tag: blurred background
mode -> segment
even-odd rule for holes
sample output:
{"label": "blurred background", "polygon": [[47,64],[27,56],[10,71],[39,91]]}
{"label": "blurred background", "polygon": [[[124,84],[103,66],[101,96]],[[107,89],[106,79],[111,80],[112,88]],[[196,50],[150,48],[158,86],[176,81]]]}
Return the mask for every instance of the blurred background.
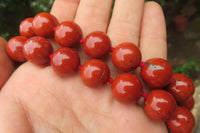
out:
{"label": "blurred background", "polygon": [[[166,18],[167,29],[168,55],[168,60],[172,65],[175,73],[182,73],[187,75],[193,79],[195,83],[196,89],[195,95],[194,95],[196,102],[194,109],[192,111],[196,118],[198,125],[200,125],[200,120],[199,116],[200,112],[200,103],[197,102],[200,100],[200,0],[153,0],[159,3],[162,7]],[[28,17],[32,17],[36,14],[40,12],[49,12],[54,0],[0,0],[0,36],[4,37],[7,40],[14,36],[19,35],[18,29],[20,22],[24,19]],[[200,133],[200,127],[196,126],[195,133]],[[147,0],[145,1],[151,1]]]}

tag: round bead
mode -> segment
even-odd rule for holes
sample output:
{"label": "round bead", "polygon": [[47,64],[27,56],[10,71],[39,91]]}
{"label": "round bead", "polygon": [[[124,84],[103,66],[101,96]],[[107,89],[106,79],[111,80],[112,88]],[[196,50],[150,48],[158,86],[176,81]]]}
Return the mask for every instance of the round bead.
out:
{"label": "round bead", "polygon": [[142,95],[143,90],[141,89],[143,88],[142,85],[141,81],[134,75],[133,75],[129,73],[125,73],[120,75],[115,78],[112,84],[112,93],[116,100],[118,100],[120,102],[131,103],[131,102],[135,103],[139,100]]}
{"label": "round bead", "polygon": [[59,45],[60,44],[62,46],[69,47],[74,46],[80,43],[80,41],[82,38],[82,33],[81,28],[75,23],[70,21],[66,21],[61,23],[57,26],[57,27],[55,31],[55,38]]}
{"label": "round bead", "polygon": [[54,71],[61,75],[62,76],[66,75],[73,72],[78,69],[78,67],[80,63],[80,58],[76,51],[72,50],[71,48],[63,47],[55,51],[51,57],[51,66],[53,67]]}
{"label": "round bead", "polygon": [[115,49],[114,47],[114,50],[112,54],[112,61],[115,66],[122,71],[126,71],[124,72],[130,71],[134,69],[140,65],[141,61],[141,53],[139,49],[135,44],[127,42],[119,44]]}
{"label": "round bead", "polygon": [[25,42],[23,52],[26,59],[31,62],[35,64],[42,65],[46,65],[48,64],[50,60],[49,57],[51,53],[52,55],[53,50],[52,46],[48,40],[42,37],[36,36],[34,37],[33,37],[29,39]]}
{"label": "round bead", "polygon": [[102,61],[98,59],[92,59],[88,61],[82,66],[80,76],[81,74],[81,78],[84,84],[90,87],[97,87],[97,86],[105,84],[107,82],[108,82],[110,76],[110,72],[109,68],[106,63],[105,63]]}
{"label": "round bead", "polygon": [[194,102],[195,102],[193,97],[192,97],[180,105],[190,110],[194,107]]}
{"label": "round bead", "polygon": [[44,37],[53,37],[54,33],[54,28],[58,25],[58,21],[54,16],[49,13],[43,12],[44,13],[40,13],[36,15],[33,19],[32,26],[34,31],[36,35]]}
{"label": "round bead", "polygon": [[84,40],[84,47],[85,53],[89,56],[93,58],[100,58],[104,56],[110,52],[111,46],[111,41],[109,37],[103,32],[98,31],[94,31],[96,32],[93,32],[86,36],[86,38]]}
{"label": "round bead", "polygon": [[28,37],[28,38],[32,37],[36,35],[33,30],[32,26],[33,18],[28,18],[24,20],[20,23],[19,30],[21,35],[24,36]]}
{"label": "round bead", "polygon": [[154,90],[149,93],[147,99],[145,101],[144,105],[144,109],[147,115],[152,119],[158,120],[161,121],[165,121],[171,118],[174,114],[176,110],[177,106],[176,101],[172,95],[168,92],[163,90]]}
{"label": "round bead", "polygon": [[27,40],[28,38],[24,36],[17,36],[12,38],[8,41],[7,46],[7,48],[6,49],[9,56],[14,60],[19,62],[23,62],[26,61],[26,60],[23,53],[23,46]]}
{"label": "round bead", "polygon": [[195,89],[193,81],[187,76],[183,74],[177,73],[175,74],[173,74],[172,78],[172,82],[170,82],[170,84],[167,88],[168,91],[174,96],[177,101],[177,102],[182,103],[184,102],[191,97],[194,93],[194,89]]}
{"label": "round bead", "polygon": [[154,89],[160,89],[168,85],[169,84],[172,77],[173,71],[171,66],[166,60],[159,58],[153,58],[146,61],[144,66],[141,69],[141,76],[145,83],[150,87]]}
{"label": "round bead", "polygon": [[170,119],[166,121],[167,126],[170,132],[171,133],[192,133],[193,130],[195,125],[195,121],[194,117],[190,111],[186,108],[182,107],[177,107],[177,109],[175,115]]}

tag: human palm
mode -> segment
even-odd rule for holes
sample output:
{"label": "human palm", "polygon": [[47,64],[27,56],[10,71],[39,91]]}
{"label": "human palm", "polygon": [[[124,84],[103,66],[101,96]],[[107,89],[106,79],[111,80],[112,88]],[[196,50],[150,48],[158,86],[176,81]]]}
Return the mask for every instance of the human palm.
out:
{"label": "human palm", "polygon": [[[118,102],[113,98],[109,84],[95,88],[88,88],[82,83],[78,72],[66,77],[60,77],[53,71],[51,66],[44,67],[40,67],[28,62],[20,66],[12,75],[2,89],[0,95],[0,133],[30,133],[34,132],[39,133],[66,133],[70,132],[81,133],[87,132],[96,133],[130,133],[134,132],[139,133],[147,132],[158,133],[167,132],[166,128],[164,123],[155,121],[148,118],[142,107],[136,104],[122,104]],[[161,9],[156,3],[152,2],[144,3],[143,1],[133,0],[116,0],[112,18],[110,22],[109,22],[112,0],[56,0],[52,9],[51,13],[55,15],[60,22],[67,20],[74,21],[80,25],[83,31],[84,36],[93,31],[103,31],[107,33],[111,39],[113,47],[122,42],[132,42],[136,44],[140,47],[143,56],[143,60],[154,57],[166,58],[166,35],[164,18]],[[115,77],[119,72],[112,64],[111,59],[106,60],[110,67],[112,77]],[[82,50],[83,49],[78,49],[81,59],[82,65],[87,58]],[[6,67],[0,69],[6,69],[4,72],[8,71]],[[53,45],[57,48],[57,43]]]}

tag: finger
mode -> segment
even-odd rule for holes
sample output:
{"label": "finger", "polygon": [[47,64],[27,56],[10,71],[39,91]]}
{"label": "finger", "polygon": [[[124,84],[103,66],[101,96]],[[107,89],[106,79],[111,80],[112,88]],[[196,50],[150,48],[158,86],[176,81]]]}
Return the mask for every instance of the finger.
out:
{"label": "finger", "polygon": [[73,21],[78,7],[79,3],[80,0],[55,0],[55,1],[53,5],[51,10],[51,14],[53,14],[58,20],[60,22],[68,20],[69,21]]}
{"label": "finger", "polygon": [[113,46],[115,46],[120,43],[125,42],[132,42],[136,44],[137,46],[139,36],[140,26],[143,8],[144,0],[116,0],[114,7],[113,13],[110,24],[108,30],[108,34],[112,40]]}
{"label": "finger", "polygon": [[6,53],[6,43],[7,43],[4,39],[0,37],[0,63],[1,61],[0,68],[0,88],[2,88],[2,87],[8,79],[12,73],[14,68],[13,61],[11,61],[11,60]]}
{"label": "finger", "polygon": [[103,31],[105,32],[107,28],[107,26],[109,22],[111,8],[112,4],[112,0],[82,0],[80,1],[80,5],[79,7],[76,15],[75,22],[79,24],[81,27],[83,31],[83,35],[85,36],[86,35],[93,31]]}
{"label": "finger", "polygon": [[166,32],[166,28],[164,16],[161,7],[157,3],[153,2],[147,2],[144,7],[144,10],[142,23],[141,30],[140,47],[144,61],[150,58],[152,58],[157,57],[166,59],[167,57],[167,51]]}

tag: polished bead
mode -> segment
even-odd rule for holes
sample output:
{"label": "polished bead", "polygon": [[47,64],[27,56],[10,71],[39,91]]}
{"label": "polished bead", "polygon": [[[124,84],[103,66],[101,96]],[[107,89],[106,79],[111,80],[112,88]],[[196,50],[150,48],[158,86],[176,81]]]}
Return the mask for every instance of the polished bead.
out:
{"label": "polished bead", "polygon": [[33,30],[32,26],[33,18],[28,18],[24,20],[20,23],[19,30],[21,35],[24,36],[28,37],[28,38],[32,37],[36,35],[34,31]]}
{"label": "polished bead", "polygon": [[135,103],[139,100],[142,95],[143,90],[141,89],[143,88],[142,85],[141,81],[134,75],[127,73],[125,73],[120,75],[115,78],[112,84],[112,93],[116,100],[120,101],[118,102],[132,103],[130,102]]}
{"label": "polished bead", "polygon": [[160,89],[168,85],[169,84],[173,74],[173,71],[171,66],[166,60],[159,58],[153,58],[146,61],[145,64],[141,69],[141,76],[144,81],[150,88],[155,89]]}
{"label": "polished bead", "polygon": [[66,21],[61,23],[57,26],[57,27],[55,31],[55,38],[59,45],[60,44],[62,46],[69,47],[74,46],[80,43],[80,41],[82,38],[82,32],[80,27],[75,23],[71,21]]}
{"label": "polished bead", "polygon": [[26,59],[31,62],[35,64],[41,65],[45,65],[49,64],[50,59],[49,58],[50,54],[52,54],[53,50],[52,46],[48,40],[42,37],[36,36],[34,37],[33,37],[29,39],[25,42],[23,52]]}
{"label": "polished bead", "polygon": [[58,21],[52,14],[45,12],[41,13],[40,13],[36,15],[33,19],[32,26],[34,31],[36,35],[44,37],[53,37],[54,33],[54,28],[58,25]]}
{"label": "polished bead", "polygon": [[126,71],[125,72],[133,70],[139,66],[141,62],[141,53],[139,49],[135,44],[127,42],[123,43],[122,43],[118,45],[118,46],[114,48],[114,50],[112,54],[112,61],[115,66],[122,71]]}
{"label": "polished bead", "polygon": [[55,72],[62,76],[64,76],[73,72],[76,70],[78,70],[78,67],[80,63],[80,58],[76,51],[70,48],[64,47],[57,49],[53,54],[51,57],[51,65]]}
{"label": "polished bead", "polygon": [[193,115],[192,114],[187,108],[181,107],[178,106],[175,114],[172,118],[166,121],[167,126],[170,132],[171,133],[192,133],[195,125],[195,120]]}
{"label": "polished bead", "polygon": [[144,105],[144,109],[147,115],[152,119],[158,120],[161,121],[165,121],[171,118],[174,114],[176,110],[177,106],[176,101],[172,95],[168,92],[163,90],[153,90],[147,94],[149,95],[145,101]]}
{"label": "polished bead", "polygon": [[97,87],[97,86],[105,84],[107,82],[108,82],[110,75],[110,71],[107,65],[107,64],[102,61],[98,59],[92,59],[88,61],[82,66],[80,76],[81,74],[81,78],[84,84],[90,87]]}
{"label": "polished bead", "polygon": [[182,106],[190,110],[194,107],[194,104],[195,102],[193,97],[190,98],[184,102],[180,104],[182,105],[180,106]]}
{"label": "polished bead", "polygon": [[85,53],[89,56],[93,58],[100,58],[104,56],[110,52],[111,46],[111,41],[109,37],[103,32],[98,31],[94,31],[96,32],[93,32],[86,36],[86,38],[84,40],[84,47]]}
{"label": "polished bead", "polygon": [[28,38],[24,36],[17,36],[12,38],[8,41],[6,49],[9,56],[14,60],[18,62],[22,62],[26,61],[26,60],[23,53],[23,46],[27,40]]}
{"label": "polished bead", "polygon": [[193,81],[187,76],[183,74],[177,73],[175,74],[173,74],[172,78],[172,82],[170,82],[170,84],[167,88],[168,91],[174,96],[177,101],[177,102],[182,103],[184,102],[191,97],[194,93],[194,89],[195,89]]}

